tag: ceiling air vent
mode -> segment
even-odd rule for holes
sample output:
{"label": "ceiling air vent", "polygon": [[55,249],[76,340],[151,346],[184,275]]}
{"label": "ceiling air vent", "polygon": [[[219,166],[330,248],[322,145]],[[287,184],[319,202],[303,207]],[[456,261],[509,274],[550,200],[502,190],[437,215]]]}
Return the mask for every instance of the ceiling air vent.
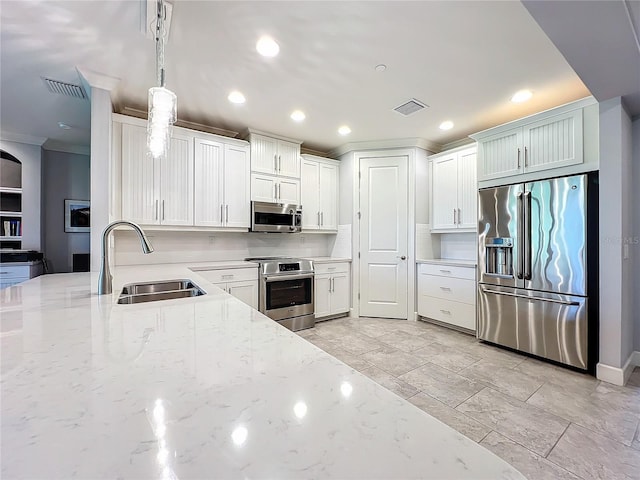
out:
{"label": "ceiling air vent", "polygon": [[428,107],[427,105],[415,99],[410,99],[410,100],[393,109],[397,112],[405,116],[407,116]]}
{"label": "ceiling air vent", "polygon": [[47,78],[42,78],[45,84],[50,92],[65,95],[70,97],[82,99],[86,99],[87,97],[83,88],[79,85],[69,83],[55,80]]}

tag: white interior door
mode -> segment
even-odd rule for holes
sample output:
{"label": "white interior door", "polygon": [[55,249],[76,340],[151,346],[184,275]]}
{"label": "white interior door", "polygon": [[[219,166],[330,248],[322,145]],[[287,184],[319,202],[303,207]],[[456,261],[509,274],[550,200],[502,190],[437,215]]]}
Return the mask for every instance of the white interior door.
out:
{"label": "white interior door", "polygon": [[394,157],[364,158],[360,159],[360,272],[359,276],[360,294],[359,311],[362,316],[408,319],[408,278],[407,274],[408,240],[408,196],[407,155]]}

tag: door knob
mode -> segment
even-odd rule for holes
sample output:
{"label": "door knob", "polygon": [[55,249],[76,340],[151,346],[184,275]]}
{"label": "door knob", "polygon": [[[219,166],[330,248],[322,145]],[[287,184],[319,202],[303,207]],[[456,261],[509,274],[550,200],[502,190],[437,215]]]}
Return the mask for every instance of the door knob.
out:
{"label": "door knob", "polygon": [[403,260],[406,260],[406,255],[405,257],[404,255],[400,257],[402,261]]}

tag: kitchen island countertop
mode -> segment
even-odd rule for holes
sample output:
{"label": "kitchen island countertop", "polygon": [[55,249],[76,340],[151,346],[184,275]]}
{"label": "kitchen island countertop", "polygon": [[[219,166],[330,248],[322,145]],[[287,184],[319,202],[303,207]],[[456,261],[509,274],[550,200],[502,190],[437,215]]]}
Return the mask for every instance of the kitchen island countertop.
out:
{"label": "kitchen island countertop", "polygon": [[387,478],[524,479],[520,473],[492,453],[226,293],[184,265],[124,266],[114,269],[114,293],[130,282],[190,277],[208,294],[198,297],[133,305],[116,305],[117,294],[96,296],[97,273],[45,275],[0,292],[0,310],[3,339],[1,387],[2,478]]}

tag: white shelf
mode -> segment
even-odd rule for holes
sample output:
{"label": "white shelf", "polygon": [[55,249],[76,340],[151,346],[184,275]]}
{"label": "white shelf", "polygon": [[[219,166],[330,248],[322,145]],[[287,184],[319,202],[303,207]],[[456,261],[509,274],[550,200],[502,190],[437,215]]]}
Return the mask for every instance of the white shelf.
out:
{"label": "white shelf", "polygon": [[22,188],[1,187],[0,187],[0,193],[9,193],[22,194]]}
{"label": "white shelf", "polygon": [[0,211],[0,216],[5,217],[22,217],[22,212],[4,211]]}
{"label": "white shelf", "polygon": [[21,240],[22,238],[22,236],[0,236],[0,241],[4,241]]}

